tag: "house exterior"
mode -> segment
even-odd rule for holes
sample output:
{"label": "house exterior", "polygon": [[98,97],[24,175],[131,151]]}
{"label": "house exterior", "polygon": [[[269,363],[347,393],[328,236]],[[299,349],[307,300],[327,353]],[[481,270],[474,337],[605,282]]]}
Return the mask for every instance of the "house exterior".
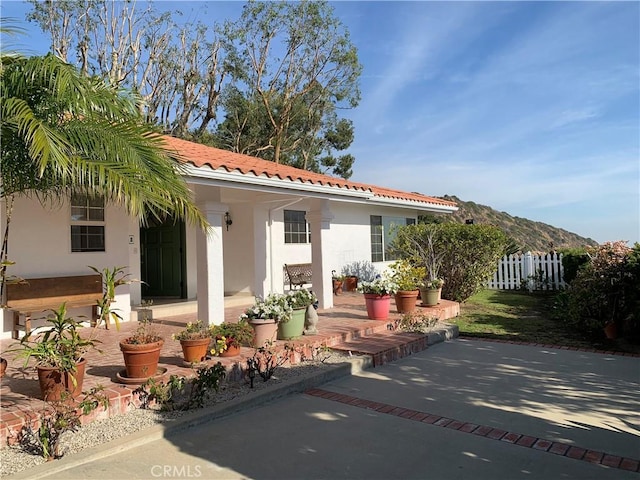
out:
{"label": "house exterior", "polygon": [[[271,292],[285,292],[283,265],[290,263],[313,263],[312,288],[318,297],[320,308],[331,308],[333,304],[331,273],[354,261],[370,260],[381,273],[388,264],[385,249],[393,225],[417,222],[418,214],[432,212],[451,213],[457,209],[454,203],[437,198],[353,182],[307,171],[166,136],[167,147],[175,151],[184,164],[184,176],[194,195],[196,203],[205,214],[212,227],[208,234],[193,226],[171,221],[152,221],[143,228],[119,206],[103,204],[87,198],[75,197],[64,203],[44,207],[36,200],[21,197],[16,200],[12,217],[9,241],[10,274],[30,278],[92,274],[89,265],[99,268],[126,266],[132,277],[145,282],[119,287],[115,304],[126,320],[143,299],[197,299],[198,317],[209,323],[220,323],[224,318],[224,297],[231,295],[264,296]],[[9,315],[4,315],[2,337],[9,337],[12,327]],[[3,207],[0,228],[7,222]]]}

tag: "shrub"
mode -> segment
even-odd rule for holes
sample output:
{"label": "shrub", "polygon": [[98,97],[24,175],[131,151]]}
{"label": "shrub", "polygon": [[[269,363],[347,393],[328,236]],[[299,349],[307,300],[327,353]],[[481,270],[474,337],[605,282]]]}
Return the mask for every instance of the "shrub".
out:
{"label": "shrub", "polygon": [[585,248],[575,248],[571,249],[563,249],[558,252],[562,254],[562,263],[564,272],[563,277],[565,283],[570,284],[575,278],[580,268],[589,262],[589,256]]}
{"label": "shrub", "polygon": [[[511,241],[509,237],[497,227],[489,225],[444,223],[446,224],[409,225],[398,229],[392,247],[393,251],[402,258],[406,258],[419,265],[425,266],[429,272],[430,266],[425,264],[425,254],[417,245],[432,245],[433,254],[430,258],[437,260],[437,277],[444,279],[442,298],[462,302],[482,289],[497,267],[498,261],[504,254]],[[430,242],[425,241],[427,236],[431,236]]]}
{"label": "shrub", "polygon": [[563,302],[559,307],[561,316],[569,323],[592,332],[599,331],[609,322],[614,322],[619,328],[619,333],[635,336],[639,335],[640,315],[640,244],[636,243],[633,248],[628,248],[623,240],[615,242],[607,242],[596,247],[586,247],[588,261],[578,271],[563,297]]}

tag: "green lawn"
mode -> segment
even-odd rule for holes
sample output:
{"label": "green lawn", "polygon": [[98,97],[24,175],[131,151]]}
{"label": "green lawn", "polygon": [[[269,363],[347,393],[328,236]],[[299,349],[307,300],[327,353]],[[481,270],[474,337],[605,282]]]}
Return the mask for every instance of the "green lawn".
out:
{"label": "green lawn", "polygon": [[484,290],[473,296],[461,305],[461,315],[453,321],[459,327],[461,335],[476,336],[488,338],[559,345],[583,348],[592,348],[640,353],[640,346],[629,344],[623,340],[611,341],[601,338],[591,338],[568,327],[560,321],[552,319],[549,313],[553,306],[554,293],[530,293],[518,291]]}

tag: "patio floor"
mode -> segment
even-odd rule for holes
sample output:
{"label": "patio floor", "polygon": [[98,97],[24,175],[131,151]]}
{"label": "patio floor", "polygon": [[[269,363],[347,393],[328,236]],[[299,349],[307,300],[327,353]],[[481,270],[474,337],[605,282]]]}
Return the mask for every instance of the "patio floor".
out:
{"label": "patio floor", "polygon": [[[392,301],[390,320],[382,321],[368,320],[363,295],[355,292],[347,292],[334,297],[334,309],[319,310],[318,334],[300,337],[292,341],[278,341],[277,345],[281,347],[286,343],[292,344],[304,349],[325,346],[336,349],[372,355],[375,366],[427,348],[427,336],[389,331],[389,324],[400,317]],[[101,352],[91,351],[86,356],[88,362],[83,387],[84,391],[101,384],[111,404],[107,412],[99,409],[85,420],[90,420],[121,414],[135,407],[136,402],[131,392],[138,386],[118,383],[117,374],[125,368],[118,342],[136,328],[138,322],[128,322],[121,325],[120,331],[101,328],[95,331]],[[35,368],[23,368],[22,359],[15,359],[13,354],[7,353],[4,357],[8,362],[7,374],[1,379],[0,398],[0,447],[6,445],[9,431],[19,430],[31,413],[43,406]],[[185,324],[196,319],[196,313],[154,318],[154,324],[165,341],[161,354],[159,368],[166,369],[165,377],[173,374],[193,376],[193,369],[183,365],[180,343],[171,339],[171,334],[183,329]],[[227,381],[243,381],[246,359],[254,355],[254,348],[243,347],[240,356],[226,358],[214,357],[206,363],[213,364],[219,361],[228,369]],[[428,314],[442,321],[459,315],[459,304],[444,300],[436,307],[417,307]],[[235,322],[246,306],[233,306],[225,309],[225,321]],[[4,339],[0,341],[0,351],[5,352],[16,340]]]}

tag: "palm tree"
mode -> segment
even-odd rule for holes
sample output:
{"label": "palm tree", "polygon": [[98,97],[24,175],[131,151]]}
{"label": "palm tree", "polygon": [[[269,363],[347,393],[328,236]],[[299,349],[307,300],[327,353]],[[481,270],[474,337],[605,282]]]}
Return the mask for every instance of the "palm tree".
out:
{"label": "palm tree", "polygon": [[1,125],[0,198],[5,200],[6,223],[0,259],[0,296],[3,288],[8,260],[8,236],[13,200],[18,195],[37,198],[44,204],[49,201],[66,199],[73,192],[102,196],[106,200],[123,206],[143,223],[148,216],[160,218],[168,216],[194,224],[204,229],[208,228],[207,220],[193,202],[192,195],[181,174],[181,167],[174,154],[164,149],[162,138],[150,125],[145,124],[139,112],[137,96],[108,86],[103,81],[82,75],[73,67],[51,54],[41,57],[28,57],[2,53],[0,65],[0,121]]}

